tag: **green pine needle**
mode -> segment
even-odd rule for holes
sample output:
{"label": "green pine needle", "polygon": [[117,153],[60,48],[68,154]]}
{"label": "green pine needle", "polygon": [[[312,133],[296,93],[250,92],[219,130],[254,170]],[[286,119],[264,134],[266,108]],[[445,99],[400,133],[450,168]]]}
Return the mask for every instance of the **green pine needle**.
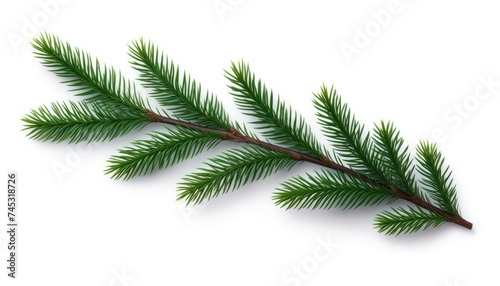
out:
{"label": "green pine needle", "polygon": [[90,106],[82,102],[70,102],[68,103],[52,103],[50,107],[42,106],[33,110],[22,119],[26,123],[24,130],[29,130],[28,137],[37,140],[44,141],[61,142],[67,139],[71,143],[104,141],[113,139],[126,134],[133,130],[139,130],[150,122],[145,115],[130,115],[119,113],[109,110],[105,110],[94,105]]}
{"label": "green pine needle", "polygon": [[147,43],[142,39],[134,41],[130,47],[130,56],[134,59],[131,63],[134,68],[141,73],[139,79],[143,85],[152,90],[152,96],[157,99],[160,104],[166,107],[178,118],[185,121],[202,126],[216,129],[230,131],[231,127],[229,117],[222,104],[215,96],[207,93],[205,97],[202,96],[202,92],[201,85],[197,84],[188,74],[179,72],[179,68],[165,55],[161,52],[151,42]]}
{"label": "green pine needle", "polygon": [[435,143],[432,144],[428,142],[421,142],[417,148],[417,160],[419,163],[418,170],[423,177],[420,182],[425,190],[441,209],[454,215],[459,215],[458,201],[456,191],[456,187],[453,183],[452,172],[448,166],[444,166],[445,159],[438,150]]}
{"label": "green pine needle", "polygon": [[324,209],[329,209],[333,207],[347,209],[357,208],[363,206],[379,204],[385,200],[391,202],[395,199],[391,190],[382,186],[368,183],[356,177],[351,176],[338,172],[332,172],[328,170],[323,170],[320,172],[315,171],[315,175],[307,174],[307,177],[298,176],[282,183],[282,187],[278,189],[273,198],[279,206],[289,209],[293,208],[300,209],[306,208],[315,209],[319,208]]}
{"label": "green pine needle", "polygon": [[372,141],[370,139],[369,133],[364,136],[364,126],[358,122],[352,114],[347,105],[342,103],[340,96],[333,87],[329,91],[326,86],[323,86],[320,93],[315,95],[316,97],[313,102],[318,111],[317,115],[323,131],[335,149],[336,153],[353,169],[359,173],[369,177],[376,182],[386,185],[389,183],[385,176],[382,163],[379,159],[377,154],[374,150]]}
{"label": "green pine needle", "polygon": [[87,101],[95,104],[107,109],[136,115],[143,114],[149,105],[144,101],[136,91],[135,87],[131,82],[126,80],[112,68],[102,67],[97,59],[94,60],[86,53],[77,48],[73,49],[69,44],[62,41],[56,36],[45,33],[34,39],[32,45],[35,50],[35,56],[43,61],[41,63],[58,76],[65,78],[63,82],[72,87],[71,91],[75,91],[77,96],[85,96]]}
{"label": "green pine needle", "polygon": [[295,111],[294,111],[270,91],[266,87],[260,80],[256,80],[255,75],[251,73],[248,65],[242,62],[237,65],[233,62],[231,67],[231,71],[226,71],[226,78],[230,80],[232,93],[238,106],[244,114],[252,116],[257,119],[251,123],[258,124],[257,128],[261,130],[263,136],[274,141],[283,146],[303,153],[314,157],[321,158],[325,152],[312,133],[310,126],[306,124],[304,119]]}
{"label": "green pine needle", "polygon": [[435,228],[446,222],[446,218],[429,210],[425,210],[417,206],[414,208],[408,206],[409,210],[400,207],[398,208],[391,208],[393,212],[384,211],[375,217],[375,223],[374,225],[378,232],[388,235],[393,235],[408,234],[416,232],[420,230],[425,230],[430,227]]}
{"label": "green pine needle", "polygon": [[284,169],[288,170],[299,161],[292,159],[292,155],[268,149],[264,149],[256,146],[249,146],[241,149],[231,149],[218,156],[210,159],[205,168],[200,168],[200,172],[187,175],[184,179],[179,188],[180,193],[178,199],[185,199],[188,203],[198,204],[204,201],[238,188],[248,183],[265,178],[278,171]]}
{"label": "green pine needle", "polygon": [[150,134],[151,138],[146,140],[140,140],[133,142],[133,146],[124,148],[119,150],[119,155],[112,156],[108,161],[110,164],[105,172],[107,174],[112,173],[112,178],[127,180],[133,177],[149,174],[156,169],[163,169],[185,160],[193,157],[205,150],[215,147],[221,140],[220,133],[195,130],[178,126],[176,130],[167,128],[167,133],[159,132],[154,132]]}
{"label": "green pine needle", "polygon": [[396,186],[408,194],[412,195],[419,193],[415,178],[413,162],[408,146],[404,147],[404,139],[400,136],[400,132],[395,128],[393,123],[391,121],[387,124],[382,121],[380,125],[381,126],[375,125],[374,134],[375,132],[374,140],[375,146],[380,155],[379,157],[385,165],[384,169],[390,181]]}

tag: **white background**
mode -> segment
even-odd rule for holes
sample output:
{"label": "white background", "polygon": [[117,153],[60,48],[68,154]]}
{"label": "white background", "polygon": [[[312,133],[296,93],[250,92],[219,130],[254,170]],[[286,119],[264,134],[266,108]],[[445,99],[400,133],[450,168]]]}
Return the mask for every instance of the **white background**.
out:
{"label": "white background", "polygon": [[[5,190],[0,197],[2,231],[0,235],[0,284],[7,285],[402,285],[499,285],[498,214],[498,134],[500,86],[493,86],[487,98],[477,96],[476,91],[488,92],[480,78],[500,81],[500,5],[495,1],[363,1],[116,1],[3,1],[0,8],[1,32],[2,157],[1,175],[13,170],[19,174],[19,227],[18,280],[6,278]],[[133,140],[146,137],[144,133],[133,133],[112,142],[72,146],[34,141],[26,138],[20,118],[32,108],[55,101],[74,99],[57,77],[47,71],[33,56],[27,41],[43,30],[53,33],[123,71],[131,80],[138,75],[128,64],[127,45],[142,36],[155,42],[179,65],[221,98],[234,119],[248,119],[239,114],[229,94],[223,72],[234,61],[243,59],[251,64],[252,70],[318,130],[311,101],[322,83],[335,86],[360,120],[370,128],[380,119],[394,120],[413,150],[420,139],[435,138],[454,171],[462,214],[475,224],[472,232],[452,224],[412,235],[389,237],[377,233],[372,227],[374,216],[388,206],[371,207],[350,211],[285,211],[274,206],[270,195],[283,179],[318,168],[306,163],[213,200],[200,209],[184,208],[184,203],[176,200],[176,185],[184,176],[202,165],[203,159],[234,145],[224,142],[213,150],[173,168],[125,182],[112,180],[103,174],[108,157]],[[347,58],[341,47],[349,45],[357,50]],[[290,272],[295,266],[302,268],[302,279]],[[328,241],[334,245],[329,252],[321,247]],[[67,166],[58,176],[54,166]],[[146,130],[161,129],[152,125]]]}

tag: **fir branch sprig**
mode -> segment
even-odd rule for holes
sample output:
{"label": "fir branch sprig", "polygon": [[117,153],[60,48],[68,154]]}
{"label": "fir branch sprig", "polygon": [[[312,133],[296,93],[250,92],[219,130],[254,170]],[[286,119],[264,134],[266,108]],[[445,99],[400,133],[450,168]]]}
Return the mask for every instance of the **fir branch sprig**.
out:
{"label": "fir branch sprig", "polygon": [[426,211],[418,206],[414,208],[410,207],[406,210],[403,208],[391,208],[393,212],[384,211],[375,218],[375,226],[379,232],[384,232],[390,235],[396,235],[412,233],[432,227],[437,227],[446,222],[446,218],[432,211]]}
{"label": "fir branch sprig", "polygon": [[130,47],[130,55],[133,60],[131,63],[133,68],[137,70],[140,74],[139,79],[146,87],[152,90],[151,95],[163,106],[169,109],[178,119],[182,120],[210,128],[230,131],[231,127],[229,117],[222,104],[214,95],[207,92],[205,97],[202,96],[201,85],[197,84],[189,75],[185,73],[181,74],[178,67],[151,42],[146,43],[142,38],[140,40],[134,41]]}
{"label": "fir branch sprig", "polygon": [[453,184],[452,173],[448,165],[444,169],[444,159],[441,154],[437,149],[436,144],[432,144],[428,142],[421,142],[417,149],[417,159],[419,163],[418,169],[423,177],[420,181],[424,188],[432,199],[435,201],[439,208],[454,215],[459,215],[457,194],[456,193],[456,188]]}
{"label": "fir branch sprig", "polygon": [[189,174],[180,185],[178,199],[184,199],[188,203],[198,204],[204,201],[238,188],[248,183],[263,179],[280,170],[285,169],[290,170],[298,161],[293,159],[291,155],[283,152],[256,146],[250,146],[242,149],[231,149],[216,157],[210,159],[205,168],[199,168],[200,172]]}
{"label": "fir branch sprig", "polygon": [[323,170],[320,172],[316,171],[315,175],[307,174],[307,177],[298,176],[284,182],[273,197],[278,205],[287,209],[294,208],[299,209],[306,208],[317,209],[315,208],[329,209],[333,207],[337,208],[350,209],[357,208],[361,206],[377,205],[385,201],[390,204],[395,199],[393,191],[385,187],[365,181],[359,178],[339,172],[332,172],[329,170]]}
{"label": "fir branch sprig", "polygon": [[277,142],[277,144],[317,158],[322,158],[325,152],[312,133],[310,126],[306,124],[305,120],[296,112],[292,110],[271,91],[267,89],[264,83],[256,79],[255,75],[251,73],[249,66],[243,62],[237,64],[232,63],[231,70],[226,72],[226,78],[232,83],[229,87],[237,105],[244,113],[255,118],[253,122],[261,132],[263,136]]}
{"label": "fir branch sprig", "polygon": [[133,130],[139,130],[149,123],[148,119],[145,115],[127,114],[118,113],[112,110],[102,108],[94,103],[74,102],[71,101],[67,103],[52,103],[50,107],[42,106],[33,110],[22,119],[26,123],[24,130],[29,130],[28,136],[33,139],[44,141],[61,142],[67,139],[69,143],[90,142],[111,140],[124,135]]}
{"label": "fir branch sprig", "polygon": [[150,139],[132,142],[133,147],[126,147],[119,150],[119,155],[113,155],[108,161],[110,164],[104,174],[112,174],[111,178],[128,180],[133,177],[138,176],[145,175],[154,171],[166,168],[180,162],[193,157],[205,150],[215,147],[221,140],[219,133],[186,128],[178,126],[176,130],[166,128],[167,132],[154,132],[150,135]]}
{"label": "fir branch sprig", "polygon": [[[34,110],[23,118],[30,138],[42,140],[78,142],[85,141],[110,140],[150,123],[169,124],[177,128],[151,133],[149,139],[136,141],[109,159],[110,165],[105,172],[115,179],[128,179],[172,166],[218,144],[222,139],[247,145],[236,149],[230,149],[212,158],[197,172],[187,175],[179,187],[179,197],[188,203],[197,204],[233,190],[251,182],[265,178],[282,169],[290,170],[295,164],[305,161],[323,167],[321,171],[284,181],[273,197],[277,205],[287,208],[338,208],[349,209],[403,200],[416,205],[384,211],[376,217],[374,226],[381,232],[396,235],[439,226],[444,222],[451,222],[470,229],[473,225],[460,215],[456,190],[449,167],[445,167],[445,160],[434,144],[423,142],[417,148],[417,159],[413,159],[399,132],[391,122],[376,125],[372,136],[356,119],[335,89],[323,86],[313,101],[323,132],[332,144],[331,150],[321,145],[304,119],[264,86],[243,62],[233,65],[226,74],[237,105],[248,115],[253,116],[263,139],[258,138],[245,124],[230,121],[220,102],[210,92],[203,96],[199,85],[186,74],[181,74],[176,66],[152,44],[141,40],[131,43],[130,54],[133,59],[132,65],[140,74],[139,80],[152,91],[153,97],[172,114],[152,111],[147,100],[140,97],[131,82],[125,80],[110,68],[101,68],[98,61],[78,49],[74,49],[54,36],[44,34],[34,40],[35,55],[42,59],[42,63],[58,75],[64,77],[77,93],[85,98],[83,102],[57,103]],[[416,180],[416,170],[423,176],[421,180]]]}
{"label": "fir branch sprig", "polygon": [[340,96],[333,88],[329,89],[325,86],[323,86],[313,102],[318,111],[317,114],[323,131],[341,159],[355,171],[362,174],[379,183],[387,185],[390,184],[384,173],[384,167],[375,149],[369,133],[365,134],[365,127],[357,121],[346,104],[342,103]]}
{"label": "fir branch sprig", "polygon": [[378,157],[384,166],[383,169],[386,173],[385,176],[391,184],[395,185],[403,191],[411,195],[419,194],[418,187],[416,183],[414,171],[413,161],[410,154],[408,146],[404,147],[404,139],[400,136],[400,132],[395,128],[393,122],[385,123],[382,121],[379,125],[375,125],[374,131],[375,148],[376,152],[380,154]]}
{"label": "fir branch sprig", "polygon": [[42,64],[55,74],[65,79],[63,82],[72,88],[71,91],[75,91],[77,96],[83,96],[87,102],[94,103],[104,108],[118,112],[126,112],[132,114],[143,114],[144,110],[148,108],[149,104],[137,93],[135,86],[118,72],[112,68],[102,67],[98,59],[92,59],[88,54],[77,48],[73,49],[69,43],[62,41],[56,36],[45,33],[33,40],[34,53],[36,57],[42,60]]}

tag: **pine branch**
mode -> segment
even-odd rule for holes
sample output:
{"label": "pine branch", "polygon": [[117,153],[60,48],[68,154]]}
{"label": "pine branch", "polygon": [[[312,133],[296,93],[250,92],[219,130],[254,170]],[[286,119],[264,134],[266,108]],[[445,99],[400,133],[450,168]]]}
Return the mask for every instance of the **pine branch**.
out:
{"label": "pine branch", "polygon": [[404,139],[400,137],[400,134],[394,126],[392,122],[385,124],[382,120],[380,126],[375,125],[374,135],[375,148],[379,154],[379,157],[385,166],[383,168],[385,171],[391,184],[395,185],[403,191],[411,195],[420,194],[415,178],[414,172],[413,161],[407,146],[404,148]]}
{"label": "pine branch", "polygon": [[210,128],[230,131],[231,126],[228,115],[224,109],[222,103],[218,101],[216,97],[207,93],[204,99],[202,95],[201,85],[197,84],[190,76],[185,73],[181,74],[178,67],[161,52],[150,42],[146,44],[142,38],[138,41],[134,41],[130,47],[130,56],[134,59],[131,63],[134,68],[140,72],[139,80],[143,82],[144,86],[152,90],[152,96],[157,99],[162,106],[168,107],[176,117],[182,120]]}
{"label": "pine branch", "polygon": [[448,165],[444,169],[444,159],[441,154],[437,149],[436,145],[425,142],[421,142],[417,149],[417,159],[419,163],[418,169],[423,177],[420,181],[426,191],[441,209],[454,215],[459,215],[457,195],[456,194],[456,188],[451,177],[452,173]]}
{"label": "pine branch", "polygon": [[266,87],[260,80],[256,80],[255,75],[251,73],[248,65],[241,62],[237,65],[232,62],[231,71],[226,71],[226,77],[232,84],[230,86],[232,93],[235,97],[235,101],[244,114],[252,116],[257,119],[251,123],[258,124],[257,128],[262,132],[263,136],[272,140],[283,146],[317,158],[323,158],[326,153],[317,141],[312,133],[310,126],[306,124],[304,119],[295,111],[294,111],[270,91]]}
{"label": "pine branch", "polygon": [[249,146],[241,149],[231,149],[216,157],[210,159],[205,168],[200,168],[201,172],[194,173],[185,177],[179,188],[180,193],[178,199],[184,199],[189,203],[199,204],[204,201],[238,188],[250,182],[265,178],[278,171],[284,169],[289,169],[299,161],[293,159],[291,155],[285,153],[253,146]]}
{"label": "pine branch", "polygon": [[[34,40],[35,55],[57,75],[62,76],[78,95],[86,97],[82,103],[54,104],[34,110],[24,118],[29,135],[32,139],[73,142],[110,140],[152,122],[175,125],[178,129],[152,133],[151,138],[134,142],[109,160],[111,164],[106,171],[116,179],[128,179],[167,167],[194,156],[224,140],[251,145],[238,149],[231,149],[213,158],[198,172],[187,176],[181,185],[179,198],[195,204],[228,192],[246,184],[264,178],[281,169],[289,169],[298,162],[306,161],[330,169],[303,177],[296,177],[284,183],[274,197],[278,205],[288,208],[329,208],[334,207],[351,208],[402,199],[417,205],[415,209],[393,209],[393,213],[385,211],[377,217],[376,226],[380,231],[390,234],[408,233],[449,222],[471,229],[473,225],[459,215],[458,202],[449,167],[444,168],[444,160],[434,144],[422,143],[417,149],[418,170],[424,178],[419,181],[424,191],[420,190],[415,178],[413,160],[407,147],[392,123],[376,126],[373,140],[342,101],[334,89],[323,88],[314,101],[322,128],[334,148],[335,163],[317,141],[302,117],[287,106],[258,80],[244,63],[234,64],[226,76],[233,83],[230,87],[240,108],[247,114],[255,117],[264,138],[259,140],[244,124],[230,123],[227,114],[213,95],[202,96],[200,87],[185,74],[181,77],[178,69],[150,43],[135,42],[131,50],[135,68],[141,73],[141,79],[162,105],[170,105],[174,118],[153,112],[147,103],[135,92],[135,88],[110,68],[101,68],[98,61],[60,41],[57,37],[45,34]],[[340,154],[348,166],[342,165],[335,154]]]}
{"label": "pine branch", "polygon": [[105,172],[107,174],[112,174],[112,178],[127,180],[136,176],[146,175],[156,169],[163,169],[185,160],[193,157],[205,150],[213,148],[221,141],[220,134],[216,132],[201,131],[194,129],[190,129],[179,126],[177,130],[167,129],[167,133],[157,132],[150,134],[151,138],[146,140],[141,140],[133,142],[131,147],[126,147],[117,151],[121,154],[112,156],[108,161],[110,164]]}
{"label": "pine branch", "polygon": [[86,101],[117,112],[127,113],[131,115],[143,115],[148,105],[139,95],[136,91],[135,87],[131,82],[126,80],[112,68],[102,67],[97,59],[93,60],[90,56],[79,49],[74,49],[67,43],[62,42],[58,37],[45,33],[34,39],[33,46],[35,50],[35,56],[43,61],[41,63],[58,76],[65,78],[63,82],[72,87],[71,91],[77,92],[76,96],[84,96]]}
{"label": "pine branch", "polygon": [[287,209],[294,208],[299,209],[306,208],[317,209],[315,208],[329,209],[333,207],[347,209],[357,208],[361,206],[366,206],[377,205],[386,200],[390,203],[395,199],[394,194],[390,189],[374,184],[366,182],[357,177],[346,175],[340,172],[334,173],[327,170],[323,170],[320,172],[315,172],[315,176],[307,174],[307,177],[298,176],[282,183],[282,187],[278,189],[273,198],[276,202],[276,204]]}
{"label": "pine branch", "polygon": [[145,115],[131,115],[118,113],[110,110],[105,110],[97,106],[87,104],[80,102],[69,102],[68,104],[64,103],[52,103],[50,107],[42,106],[33,110],[22,119],[26,123],[24,129],[30,132],[26,135],[33,139],[43,141],[61,142],[69,139],[69,143],[90,142],[111,140],[124,135],[133,130],[139,130],[149,123],[150,123]]}
{"label": "pine branch", "polygon": [[447,221],[445,217],[431,211],[426,211],[419,207],[413,208],[409,207],[409,211],[402,208],[392,208],[392,213],[388,211],[384,211],[375,218],[375,227],[380,233],[384,232],[388,235],[396,235],[413,233],[420,230],[424,230],[430,227],[434,227],[435,228]]}
{"label": "pine branch", "polygon": [[323,131],[335,149],[337,154],[355,171],[364,175],[375,181],[384,185],[389,185],[389,181],[385,177],[383,165],[373,147],[373,143],[370,139],[369,132],[365,137],[364,130],[364,126],[357,121],[350,111],[347,105],[342,103],[340,97],[333,88],[329,90],[323,85],[320,93],[316,94],[316,98],[313,102],[318,111],[317,115]]}
{"label": "pine branch", "polygon": [[208,128],[171,118],[160,115],[148,110],[147,115],[151,122],[158,122],[180,126],[203,131],[216,132],[221,134],[221,139],[236,142],[245,143],[288,154],[295,160],[304,161],[329,168],[335,170],[354,176],[359,177],[367,182],[371,180],[367,177],[358,173],[353,170],[332,161],[325,157],[321,159],[304,154],[291,149],[284,148],[258,139],[251,135],[251,132],[247,131],[245,135],[233,127],[230,132],[221,130],[217,130]]}

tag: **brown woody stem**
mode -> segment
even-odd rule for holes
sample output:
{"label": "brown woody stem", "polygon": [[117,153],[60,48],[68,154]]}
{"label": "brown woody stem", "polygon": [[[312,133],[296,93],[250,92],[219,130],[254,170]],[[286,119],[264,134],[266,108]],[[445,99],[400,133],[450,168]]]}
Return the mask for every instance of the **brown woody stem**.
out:
{"label": "brown woody stem", "polygon": [[[284,148],[246,136],[235,129],[231,127],[231,131],[219,130],[208,128],[182,121],[174,119],[157,114],[147,108],[146,115],[151,122],[158,122],[181,126],[204,131],[221,133],[221,140],[226,140],[251,144],[278,151],[292,155],[292,159],[301,161],[305,161],[339,171],[343,173],[358,177],[364,181],[374,183],[371,179],[366,176],[340,164],[334,162],[325,156],[320,159],[289,149]],[[394,196],[413,203],[421,207],[435,212],[445,217],[447,221],[459,225],[468,229],[472,229],[473,224],[470,222],[464,219],[459,215],[454,215],[442,210],[423,200],[416,195],[410,195],[404,192],[394,185],[386,186],[394,192]]]}

